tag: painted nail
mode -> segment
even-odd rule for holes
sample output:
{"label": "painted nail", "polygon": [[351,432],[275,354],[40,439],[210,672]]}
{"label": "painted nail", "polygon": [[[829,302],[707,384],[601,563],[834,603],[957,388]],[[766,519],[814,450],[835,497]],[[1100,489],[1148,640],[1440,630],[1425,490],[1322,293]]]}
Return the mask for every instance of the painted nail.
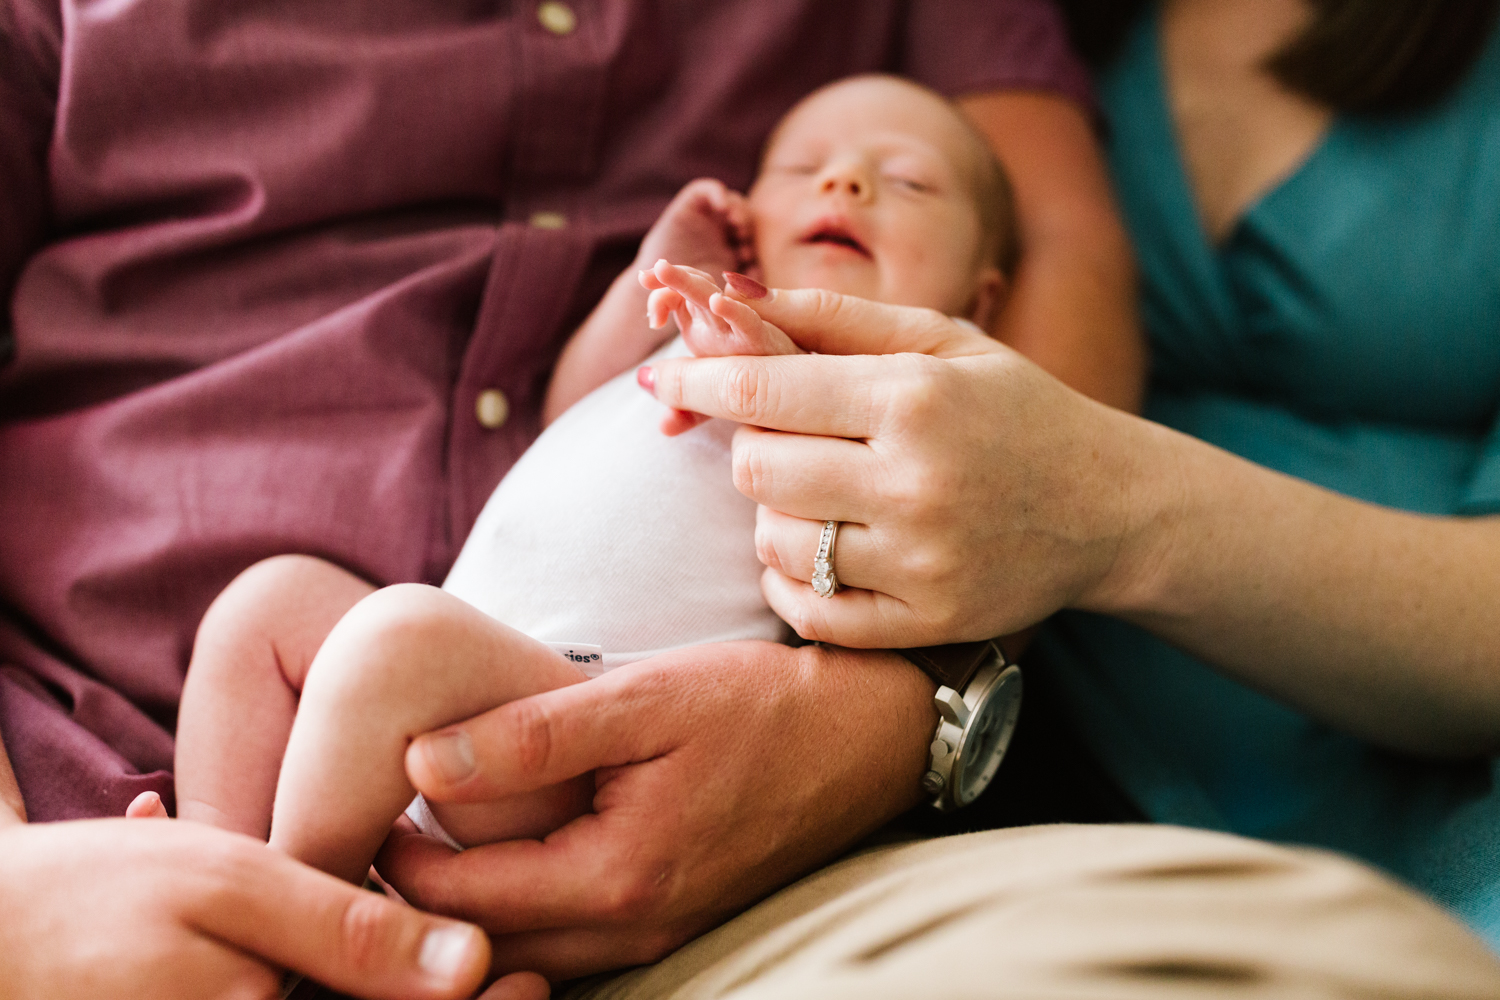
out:
{"label": "painted nail", "polygon": [[656,374],[652,368],[648,366],[641,366],[637,372],[637,381],[640,386],[648,392],[654,395],[654,391],[656,380]]}
{"label": "painted nail", "polygon": [[743,299],[756,300],[767,296],[769,290],[765,285],[758,281],[745,275],[735,272],[724,272],[723,275],[728,289]]}
{"label": "painted nail", "polygon": [[428,932],[422,942],[418,958],[419,967],[431,977],[447,982],[457,979],[471,960],[471,954],[475,939],[474,930],[460,925],[439,926]]}
{"label": "painted nail", "polygon": [[460,730],[452,732],[436,734],[425,739],[429,758],[435,768],[446,781],[455,784],[461,783],[473,775],[476,769],[476,762],[471,740],[466,732]]}

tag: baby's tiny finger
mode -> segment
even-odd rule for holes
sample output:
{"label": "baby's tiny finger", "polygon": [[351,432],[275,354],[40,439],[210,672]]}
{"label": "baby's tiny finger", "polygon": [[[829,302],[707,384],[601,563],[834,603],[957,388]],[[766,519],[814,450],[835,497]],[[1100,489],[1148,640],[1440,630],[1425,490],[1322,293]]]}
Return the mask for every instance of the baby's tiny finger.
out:
{"label": "baby's tiny finger", "polygon": [[710,418],[702,414],[684,410],[672,410],[663,419],[660,425],[661,432],[667,436],[677,436],[705,422]]}
{"label": "baby's tiny finger", "polygon": [[715,314],[727,323],[737,336],[739,353],[759,355],[784,355],[805,353],[778,328],[762,319],[753,309],[743,303],[720,294],[711,298],[710,307]]}
{"label": "baby's tiny finger", "polygon": [[709,297],[721,290],[708,274],[695,268],[670,263],[662,259],[653,268],[655,275],[664,286],[675,289],[685,298],[707,309]]}
{"label": "baby's tiny finger", "polygon": [[680,294],[673,289],[663,288],[657,288],[648,295],[647,310],[648,323],[652,329],[661,329],[673,313],[684,306],[684,302]]}

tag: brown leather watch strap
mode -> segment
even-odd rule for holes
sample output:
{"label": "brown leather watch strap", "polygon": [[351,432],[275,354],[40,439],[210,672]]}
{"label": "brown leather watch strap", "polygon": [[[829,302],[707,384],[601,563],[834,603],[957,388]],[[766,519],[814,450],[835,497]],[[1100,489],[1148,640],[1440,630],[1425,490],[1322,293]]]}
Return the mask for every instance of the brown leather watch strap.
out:
{"label": "brown leather watch strap", "polygon": [[961,693],[969,681],[993,653],[1001,656],[1001,663],[1005,662],[1003,653],[992,639],[972,642],[939,645],[896,650],[931,677],[936,682]]}

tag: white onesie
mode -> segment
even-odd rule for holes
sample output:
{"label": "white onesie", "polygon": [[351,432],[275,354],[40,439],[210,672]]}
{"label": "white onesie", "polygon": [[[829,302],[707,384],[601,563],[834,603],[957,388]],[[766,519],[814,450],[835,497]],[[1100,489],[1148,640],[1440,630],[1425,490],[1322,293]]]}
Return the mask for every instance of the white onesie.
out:
{"label": "white onesie", "polygon": [[[552,423],[497,486],[479,517],[442,588],[502,622],[551,644],[588,644],[603,647],[602,663],[578,665],[591,675],[671,649],[742,638],[787,641],[791,631],[766,605],[758,583],[763,570],[754,548],[756,505],[733,486],[729,450],[735,424],[715,419],[674,438],[659,432],[666,409],[637,385],[634,368],[595,390]],[[423,830],[451,841],[434,824],[420,797],[408,812]],[[679,337],[654,357],[688,354]]]}

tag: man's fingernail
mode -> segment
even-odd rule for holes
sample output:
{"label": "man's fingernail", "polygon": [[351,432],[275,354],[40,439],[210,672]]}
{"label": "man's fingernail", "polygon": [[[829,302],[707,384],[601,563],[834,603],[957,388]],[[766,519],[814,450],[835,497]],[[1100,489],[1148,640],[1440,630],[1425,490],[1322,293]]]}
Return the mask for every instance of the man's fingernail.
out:
{"label": "man's fingernail", "polygon": [[459,925],[445,925],[430,930],[423,940],[418,958],[419,967],[430,976],[446,981],[455,980],[464,972],[471,959],[471,950],[475,942],[475,932],[470,928]]}
{"label": "man's fingernail", "polygon": [[442,733],[427,737],[426,742],[429,757],[434,766],[446,781],[456,784],[466,780],[473,775],[476,769],[476,761],[471,740],[466,732],[460,730],[448,733]]}
{"label": "man's fingernail", "polygon": [[637,382],[646,391],[654,395],[656,379],[656,374],[652,368],[648,366],[641,366],[637,372]]}
{"label": "man's fingernail", "polygon": [[735,272],[724,272],[723,275],[728,289],[743,299],[757,300],[766,297],[769,290],[764,284],[748,276]]}

